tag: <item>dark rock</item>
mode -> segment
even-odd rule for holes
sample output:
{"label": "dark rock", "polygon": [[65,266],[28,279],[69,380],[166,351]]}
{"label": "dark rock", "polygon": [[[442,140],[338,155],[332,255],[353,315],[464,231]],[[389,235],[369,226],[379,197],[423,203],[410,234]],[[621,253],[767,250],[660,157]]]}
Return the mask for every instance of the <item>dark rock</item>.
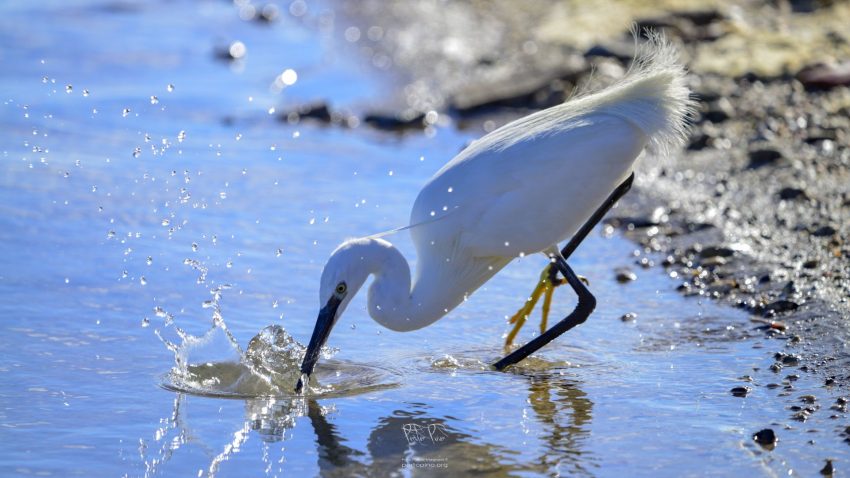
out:
{"label": "dark rock", "polygon": [[739,387],[735,387],[730,390],[730,392],[733,396],[738,397],[745,397],[750,393],[751,389],[750,387],[740,386]]}
{"label": "dark rock", "polygon": [[800,397],[800,400],[808,404],[814,404],[817,400],[817,398],[813,395],[804,395]]}
{"label": "dark rock", "polygon": [[636,274],[628,268],[621,268],[616,270],[616,280],[620,283],[624,283],[628,282],[635,281],[637,278]]}
{"label": "dark rock", "polygon": [[778,192],[778,196],[783,200],[808,199],[808,195],[803,189],[790,187],[785,187]]}
{"label": "dark rock", "polygon": [[630,42],[617,42],[619,43],[598,44],[593,46],[584,53],[585,58],[595,57],[612,58],[624,64],[631,62],[634,56],[634,43]]}
{"label": "dark rock", "polygon": [[421,129],[425,127],[425,113],[408,112],[407,114],[397,115],[378,113],[370,113],[363,117],[363,122],[374,128],[388,131],[401,132],[414,129]]}
{"label": "dark rock", "polygon": [[753,440],[760,445],[768,450],[772,450],[778,442],[778,438],[772,429],[764,429],[759,431],[753,435]]}
{"label": "dark rock", "polygon": [[777,373],[781,371],[782,367],[782,365],[778,363],[774,363],[768,368],[775,373]]}
{"label": "dark rock", "polygon": [[701,120],[706,121],[713,123],[721,123],[727,120],[731,117],[730,113],[722,109],[718,108],[713,108],[701,114]]}
{"label": "dark rock", "polygon": [[793,414],[791,417],[792,420],[803,422],[807,421],[810,416],[809,412],[805,410],[801,410]]}
{"label": "dark rock", "polygon": [[806,269],[814,269],[818,267],[820,263],[818,260],[814,259],[810,260],[808,260],[803,263],[802,267]]}
{"label": "dark rock", "polygon": [[637,314],[631,312],[625,314],[620,317],[620,320],[624,322],[628,322],[633,321],[637,318]]}
{"label": "dark rock", "polygon": [[846,86],[850,85],[850,61],[846,61],[835,65],[818,64],[805,67],[796,75],[797,80],[801,82],[808,90],[820,90],[829,89],[840,86]]}
{"label": "dark rock", "polygon": [[780,299],[769,304],[765,306],[764,311],[764,316],[796,310],[799,306],[799,304],[795,302],[790,300]]}
{"label": "dark rock", "polygon": [[794,366],[798,365],[801,359],[801,357],[797,355],[785,355],[782,359],[782,364],[785,365],[790,366]]}
{"label": "dark rock", "polygon": [[313,119],[325,123],[330,123],[332,119],[332,115],[328,106],[324,101],[315,103],[302,105],[295,109],[290,111],[281,113],[278,118],[282,121],[295,122],[301,119]]}
{"label": "dark rock", "polygon": [[706,148],[709,144],[713,138],[706,134],[700,134],[700,135],[693,137],[688,144],[687,149],[691,151],[698,151]]}
{"label": "dark rock", "polygon": [[834,468],[832,460],[826,460],[824,467],[820,470],[820,474],[826,476],[833,476],[834,472]]}
{"label": "dark rock", "polygon": [[701,258],[722,257],[729,257],[734,255],[735,251],[729,248],[720,246],[708,246],[702,248],[699,253]]}
{"label": "dark rock", "polygon": [[766,148],[762,149],[757,149],[749,152],[749,158],[750,161],[749,168],[754,169],[773,164],[783,158],[782,153],[775,149]]}
{"label": "dark rock", "polygon": [[812,235],[816,237],[822,237],[833,236],[837,232],[835,228],[831,226],[827,225],[819,228],[812,232]]}

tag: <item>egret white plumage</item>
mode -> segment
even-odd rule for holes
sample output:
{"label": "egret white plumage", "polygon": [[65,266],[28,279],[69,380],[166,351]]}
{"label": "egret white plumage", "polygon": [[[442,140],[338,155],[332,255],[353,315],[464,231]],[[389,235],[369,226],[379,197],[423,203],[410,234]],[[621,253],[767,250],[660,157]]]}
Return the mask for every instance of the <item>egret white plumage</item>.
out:
{"label": "egret white plumage", "polygon": [[[688,115],[692,107],[684,71],[675,50],[660,34],[648,33],[648,41],[640,45],[630,69],[621,81],[599,92],[584,95],[510,123],[475,141],[439,170],[420,192],[411,211],[409,230],[419,258],[413,280],[408,262],[392,244],[376,236],[347,240],[332,253],[321,275],[319,315],[301,367],[302,377],[295,389],[300,391],[303,379],[311,374],[330,331],[369,276],[375,277],[368,291],[368,312],[377,323],[396,331],[411,331],[430,325],[447,314],[516,257],[541,252],[551,259],[529,300],[512,319],[515,325],[506,342],[508,346],[540,297],[545,296],[541,335],[495,364],[498,370],[517,362],[567,330],[584,321],[596,305],[593,296],[564,260],[616,201],[630,188],[634,161],[648,145],[663,153],[683,143]],[[580,297],[575,311],[547,331],[546,322],[552,290],[563,281],[556,277],[559,271]],[[568,239],[570,243],[560,252],[557,244]]]}

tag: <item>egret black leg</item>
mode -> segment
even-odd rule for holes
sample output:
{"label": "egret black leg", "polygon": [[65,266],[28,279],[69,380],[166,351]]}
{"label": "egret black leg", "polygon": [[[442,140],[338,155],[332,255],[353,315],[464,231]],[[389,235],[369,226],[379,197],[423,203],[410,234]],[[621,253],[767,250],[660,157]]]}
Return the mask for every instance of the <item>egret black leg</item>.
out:
{"label": "egret black leg", "polygon": [[497,362],[493,365],[497,370],[501,370],[524,359],[570,329],[584,322],[594,309],[596,305],[596,299],[569,266],[566,260],[617,201],[631,189],[634,178],[634,172],[627,179],[616,188],[585,223],[562,250],[560,256],[553,258],[557,266],[551,269],[553,276],[549,278],[555,283],[556,275],[559,270],[578,296],[578,303],[574,311],[545,332]]}

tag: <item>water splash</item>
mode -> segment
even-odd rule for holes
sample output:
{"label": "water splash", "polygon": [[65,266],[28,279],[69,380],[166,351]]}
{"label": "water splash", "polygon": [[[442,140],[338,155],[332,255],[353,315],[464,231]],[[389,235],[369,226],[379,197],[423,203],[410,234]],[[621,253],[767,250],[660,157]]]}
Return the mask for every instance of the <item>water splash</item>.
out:
{"label": "water splash", "polygon": [[[155,315],[163,319],[163,329],[172,329],[179,340],[169,340],[159,328],[154,333],[174,355],[175,364],[165,377],[162,386],[167,389],[210,397],[237,398],[349,395],[396,386],[390,379],[395,373],[387,369],[332,359],[337,351],[323,346],[321,353],[323,360],[318,365],[302,395],[295,394],[294,387],[300,376],[300,365],[307,349],[279,325],[267,326],[251,339],[244,351],[224,320],[221,304],[224,293],[231,286],[223,284],[208,289],[212,297],[202,303],[202,308],[211,310],[211,326],[204,334],[197,336],[188,333],[175,323],[174,316],[158,305],[154,310]],[[208,270],[200,261],[188,259],[183,263],[199,272],[198,283],[205,283]]]}

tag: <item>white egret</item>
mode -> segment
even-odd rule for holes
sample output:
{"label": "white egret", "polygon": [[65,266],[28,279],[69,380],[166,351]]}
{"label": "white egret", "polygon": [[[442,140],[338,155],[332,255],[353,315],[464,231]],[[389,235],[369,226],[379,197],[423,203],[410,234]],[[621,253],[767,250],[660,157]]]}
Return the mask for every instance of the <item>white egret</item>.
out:
{"label": "white egret", "polygon": [[[368,291],[368,312],[377,323],[396,331],[412,331],[430,325],[447,314],[517,256],[541,252],[551,259],[531,297],[512,320],[516,325],[506,341],[508,346],[541,295],[545,295],[541,335],[495,364],[497,370],[516,363],[567,330],[584,321],[596,305],[593,296],[564,260],[616,201],[630,188],[634,161],[648,145],[663,153],[681,145],[685,137],[686,119],[692,107],[684,71],[674,47],[660,34],[648,33],[649,40],[638,47],[634,62],[623,79],[602,91],[584,95],[509,123],[472,143],[437,172],[420,192],[412,208],[409,228],[418,256],[415,278],[411,279],[409,263],[393,245],[378,236],[347,240],[332,253],[321,275],[319,315],[301,367],[302,377],[295,389],[300,391],[303,380],[311,374],[333,326],[370,275],[375,277]],[[551,292],[560,282],[556,273],[560,272],[579,296],[574,312],[545,332]],[[571,239],[564,252],[558,250],[558,242]]]}

